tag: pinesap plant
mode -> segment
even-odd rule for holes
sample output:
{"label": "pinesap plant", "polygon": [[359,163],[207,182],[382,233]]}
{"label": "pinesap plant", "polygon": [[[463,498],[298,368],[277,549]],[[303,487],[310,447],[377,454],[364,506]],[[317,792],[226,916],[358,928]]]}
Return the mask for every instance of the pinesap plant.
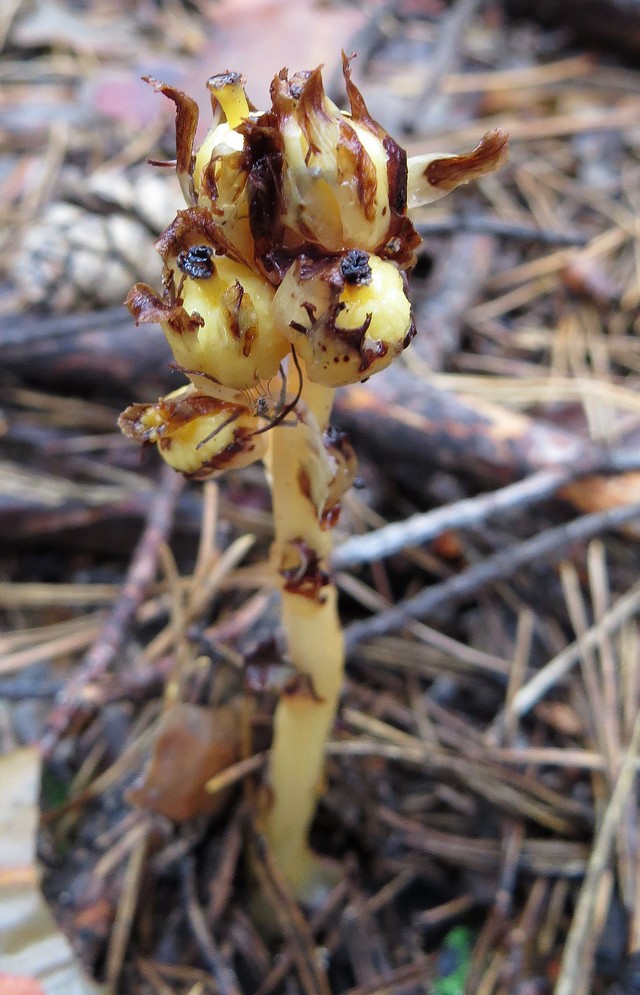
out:
{"label": "pinesap plant", "polygon": [[326,95],[320,68],[291,74],[284,68],[271,82],[271,108],[258,112],[248,103],[243,77],[230,71],[208,79],[214,121],[201,147],[194,148],[199,109],[191,98],[169,85],[147,80],[176,104],[176,167],[186,204],[155,243],[164,263],[162,289],[136,283],[126,300],[136,322],[159,322],[187,384],[155,403],[130,405],[120,417],[121,430],[135,440],[156,445],[163,459],[188,478],[201,480],[263,459],[272,493],[275,536],[271,560],[280,590],[287,657],[297,675],[284,686],[276,708],[267,784],[262,794],[260,822],[275,859],[299,898],[313,902],[323,887],[324,873],[307,840],[321,785],[326,741],[334,721],[343,679],[344,651],[336,594],[328,564],[341,499],[355,476],[356,460],[348,439],[329,425],[335,388],[365,380],[389,365],[408,345],[416,332],[406,287],[420,241],[408,211],[436,200],[463,183],[501,167],[507,156],[507,136],[501,131],[488,132],[473,151],[460,155],[430,154],[411,158],[373,118],[351,76],[349,57],[342,56],[349,111],[340,110]]}

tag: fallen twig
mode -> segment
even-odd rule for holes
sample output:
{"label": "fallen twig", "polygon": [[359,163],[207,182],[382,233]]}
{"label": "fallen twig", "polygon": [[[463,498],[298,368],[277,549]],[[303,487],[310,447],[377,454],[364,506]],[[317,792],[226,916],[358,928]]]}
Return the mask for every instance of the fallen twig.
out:
{"label": "fallen twig", "polygon": [[453,215],[420,223],[416,226],[423,239],[433,235],[439,235],[463,232],[470,232],[558,246],[585,246],[588,242],[588,236],[578,231],[560,231],[519,223],[495,216],[467,214]]}
{"label": "fallen twig", "polygon": [[346,647],[351,649],[362,640],[397,629],[410,619],[428,617],[446,604],[474,594],[491,583],[511,577],[519,570],[542,558],[548,558],[557,561],[572,544],[587,541],[607,530],[619,527],[640,517],[640,502],[629,506],[593,513],[547,531],[492,555],[458,575],[431,587],[374,617],[350,624],[345,631]]}
{"label": "fallen twig", "polygon": [[334,568],[339,569],[373,561],[430,541],[448,530],[474,526],[499,513],[521,509],[552,496],[569,483],[587,476],[640,469],[640,455],[636,449],[606,455],[591,466],[577,464],[537,471],[523,480],[494,491],[459,501],[421,514],[414,515],[402,522],[393,523],[366,534],[352,536],[333,552],[332,561]]}
{"label": "fallen twig", "polygon": [[73,716],[82,703],[82,693],[87,684],[94,681],[108,669],[118,654],[147,591],[155,576],[159,548],[169,533],[177,500],[184,483],[183,478],[164,467],[154,500],[149,510],[146,526],[134,552],[123,588],[97,638],[72,679],[65,686],[49,719],[49,730],[41,744],[44,752],[48,755],[66,729]]}
{"label": "fallen twig", "polygon": [[585,955],[590,948],[594,926],[594,916],[598,888],[609,863],[616,836],[637,770],[636,762],[640,745],[640,717],[637,717],[633,733],[619,775],[595,840],[587,865],[586,872],[565,945],[559,977],[553,995],[572,995],[586,990],[591,965],[585,964]]}
{"label": "fallen twig", "polygon": [[206,919],[197,899],[194,863],[193,858],[187,854],[182,861],[183,881],[183,893],[186,906],[187,918],[199,950],[214,978],[220,995],[242,995],[235,973],[220,951],[207,925]]}

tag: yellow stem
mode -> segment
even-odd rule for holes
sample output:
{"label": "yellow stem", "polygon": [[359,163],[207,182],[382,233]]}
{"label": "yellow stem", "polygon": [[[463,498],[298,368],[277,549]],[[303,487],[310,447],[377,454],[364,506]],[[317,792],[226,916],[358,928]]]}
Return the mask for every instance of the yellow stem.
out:
{"label": "yellow stem", "polygon": [[[343,679],[344,653],[335,586],[329,580],[315,593],[303,582],[294,590],[282,590],[282,616],[289,657],[299,675],[282,693],[275,715],[270,767],[269,795],[263,818],[264,831],[276,860],[299,898],[314,903],[326,887],[326,872],[308,846],[308,834],[321,789],[326,741],[333,724]],[[283,565],[309,563],[309,555],[318,558],[318,569],[326,569],[332,543],[330,532],[321,526],[322,504],[326,495],[327,472],[320,435],[328,422],[334,390],[305,382],[303,389],[300,420],[295,426],[279,425],[270,433],[272,450],[270,464],[275,531],[273,554],[274,566],[281,576]]]}

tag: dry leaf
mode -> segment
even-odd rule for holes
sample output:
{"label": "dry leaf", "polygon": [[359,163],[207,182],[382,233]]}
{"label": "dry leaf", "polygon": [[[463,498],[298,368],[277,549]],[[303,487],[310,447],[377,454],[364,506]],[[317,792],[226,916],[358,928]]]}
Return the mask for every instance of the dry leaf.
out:
{"label": "dry leaf", "polygon": [[126,795],[129,802],[163,814],[172,820],[181,821],[205,813],[212,815],[218,814],[228,801],[229,792],[224,791],[211,795],[205,789],[206,782],[240,758],[240,721],[238,711],[232,707],[207,708],[185,703],[177,703],[165,712],[161,718],[151,761],[140,784],[134,786]]}

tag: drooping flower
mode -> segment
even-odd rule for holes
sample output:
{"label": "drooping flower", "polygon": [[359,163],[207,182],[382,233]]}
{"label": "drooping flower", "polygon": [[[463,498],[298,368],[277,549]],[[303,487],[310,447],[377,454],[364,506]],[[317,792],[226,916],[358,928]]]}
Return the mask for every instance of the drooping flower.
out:
{"label": "drooping flower", "polygon": [[164,260],[164,294],[160,296],[148,286],[141,284],[134,285],[126,301],[137,322],[160,322],[176,363],[202,392],[233,400],[237,392],[251,390],[276,376],[281,362],[290,346],[275,327],[272,309],[274,291],[271,285],[238,259],[236,254],[206,210],[200,207],[181,211],[155,244]]}
{"label": "drooping flower", "polygon": [[196,392],[192,386],[185,386],[152,404],[137,403],[130,406],[121,414],[118,423],[121,431],[130,438],[148,444],[156,444],[161,455],[168,464],[191,479],[201,480],[232,468],[241,468],[264,456],[266,448],[266,437],[258,431],[259,423],[255,414],[245,407]]}

